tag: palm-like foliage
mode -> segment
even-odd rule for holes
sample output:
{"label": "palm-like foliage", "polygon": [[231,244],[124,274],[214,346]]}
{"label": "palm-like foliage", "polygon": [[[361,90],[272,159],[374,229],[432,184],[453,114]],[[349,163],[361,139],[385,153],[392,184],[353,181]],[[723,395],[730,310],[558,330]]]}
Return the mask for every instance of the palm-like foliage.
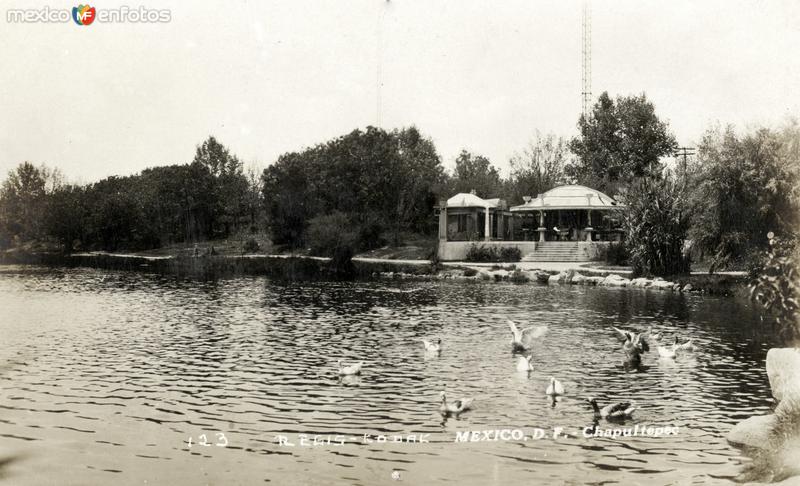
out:
{"label": "palm-like foliage", "polygon": [[682,190],[672,177],[668,175],[663,180],[657,181],[643,179],[632,184],[624,197],[627,208],[623,221],[627,236],[627,243],[630,253],[629,261],[637,275],[649,275],[662,276],[683,273],[689,270],[689,260],[683,255],[683,247],[689,225],[689,219],[685,209],[685,198]]}

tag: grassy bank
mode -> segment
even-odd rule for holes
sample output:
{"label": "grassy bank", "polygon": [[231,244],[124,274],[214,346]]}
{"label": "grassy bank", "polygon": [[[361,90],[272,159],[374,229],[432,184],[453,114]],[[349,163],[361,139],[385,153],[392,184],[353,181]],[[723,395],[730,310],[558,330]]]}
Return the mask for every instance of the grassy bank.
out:
{"label": "grassy bank", "polygon": [[[208,279],[232,277],[240,275],[261,275],[284,280],[337,280],[383,278],[429,278],[477,281],[552,284],[550,277],[570,272],[589,278],[583,281],[597,283],[598,279],[612,275],[630,278],[630,272],[623,267],[613,268],[570,267],[565,263],[558,263],[562,268],[529,268],[529,264],[491,264],[450,263],[435,266],[422,259],[415,262],[386,259],[364,259],[360,257],[348,262],[336,262],[328,258],[297,255],[219,254],[210,254],[210,248],[206,251],[184,249],[176,254],[113,254],[101,252],[66,254],[56,252],[0,251],[0,264],[26,264],[54,266],[100,268],[112,270],[143,271],[175,276]],[[675,276],[667,279],[673,286],[672,290],[699,292],[718,295],[732,295],[746,293],[749,281],[745,274],[692,274]],[[655,288],[657,284],[648,283],[631,287]]]}
{"label": "grassy bank", "polygon": [[131,254],[88,253],[64,254],[52,252],[31,253],[15,251],[0,253],[0,264],[20,264],[73,267],[85,267],[115,270],[140,271],[196,278],[221,278],[242,275],[263,275],[278,279],[297,280],[363,279],[390,272],[416,276],[432,275],[434,269],[429,265],[416,265],[399,262],[379,261],[375,262],[355,260],[345,265],[338,264],[327,258],[301,256],[263,255],[192,255],[162,256]]}

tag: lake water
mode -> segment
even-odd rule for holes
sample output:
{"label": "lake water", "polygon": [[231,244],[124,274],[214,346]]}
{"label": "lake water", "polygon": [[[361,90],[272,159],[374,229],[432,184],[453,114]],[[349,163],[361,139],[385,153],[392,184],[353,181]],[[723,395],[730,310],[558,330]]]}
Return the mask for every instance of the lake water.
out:
{"label": "lake water", "polygon": [[[773,406],[763,362],[771,342],[759,332],[759,317],[747,303],[733,299],[642,290],[455,282],[279,283],[253,277],[201,282],[145,274],[76,269],[0,267],[0,478],[12,484],[397,484],[392,475],[407,484],[730,484],[748,460],[723,439],[732,424]],[[698,351],[669,361],[647,353],[641,373],[621,369],[622,350],[611,326],[656,330],[696,342]],[[593,425],[593,412],[585,400],[592,395],[602,404],[635,399],[638,409],[625,426],[678,427],[677,435],[657,437],[584,438],[583,428]],[[506,318],[527,326],[546,324],[550,330],[534,347],[533,373],[517,374]],[[457,432],[520,428],[530,440],[455,442]],[[475,397],[474,410],[444,421],[438,410],[440,390],[452,397]],[[338,379],[336,360],[365,361],[361,378]],[[561,379],[568,392],[554,407],[544,393],[550,375]],[[439,357],[425,356],[420,339],[441,337],[444,349]],[[378,436],[424,437],[424,443],[378,442]],[[319,435],[333,444],[300,445],[301,434]],[[552,439],[553,428],[562,427],[569,436]],[[533,440],[537,427],[548,435]],[[281,435],[295,447],[278,444]],[[600,428],[620,427],[600,420]]]}

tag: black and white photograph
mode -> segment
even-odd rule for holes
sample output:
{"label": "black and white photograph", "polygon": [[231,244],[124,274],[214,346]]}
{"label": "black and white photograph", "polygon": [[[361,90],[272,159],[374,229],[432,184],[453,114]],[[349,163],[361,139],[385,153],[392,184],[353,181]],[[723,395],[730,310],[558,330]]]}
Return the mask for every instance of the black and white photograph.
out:
{"label": "black and white photograph", "polygon": [[498,0],[340,0],[126,1],[0,0],[0,485],[511,485],[800,485],[800,3],[790,0]]}

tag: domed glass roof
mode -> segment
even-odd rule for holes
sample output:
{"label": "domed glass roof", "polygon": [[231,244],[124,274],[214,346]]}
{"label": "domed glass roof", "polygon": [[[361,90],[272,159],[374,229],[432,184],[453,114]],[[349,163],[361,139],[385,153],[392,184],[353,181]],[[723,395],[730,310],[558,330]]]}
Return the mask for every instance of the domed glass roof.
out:
{"label": "domed glass roof", "polygon": [[483,199],[474,194],[468,193],[460,193],[448,199],[446,207],[451,208],[459,208],[457,207],[465,208],[469,207],[492,208],[499,207],[500,199]]}
{"label": "domed glass roof", "polygon": [[579,185],[564,185],[552,189],[519,206],[512,207],[511,211],[520,211],[550,209],[609,209],[623,207],[617,201],[603,193],[594,189]]}

